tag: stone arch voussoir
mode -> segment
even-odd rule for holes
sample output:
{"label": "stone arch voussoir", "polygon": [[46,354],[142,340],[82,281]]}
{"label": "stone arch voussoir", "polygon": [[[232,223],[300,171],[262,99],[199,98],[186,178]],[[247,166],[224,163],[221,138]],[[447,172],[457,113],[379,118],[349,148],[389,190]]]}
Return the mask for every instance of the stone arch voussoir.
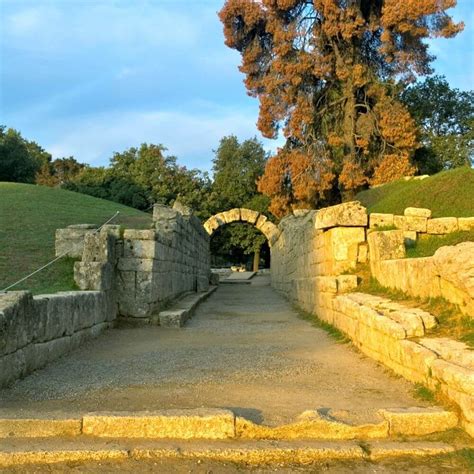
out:
{"label": "stone arch voussoir", "polygon": [[209,235],[212,235],[220,226],[236,222],[245,222],[253,225],[264,234],[268,241],[270,246],[277,240],[280,234],[280,231],[276,225],[267,219],[265,215],[253,210],[242,208],[236,208],[219,213],[211,217],[204,223],[204,227]]}

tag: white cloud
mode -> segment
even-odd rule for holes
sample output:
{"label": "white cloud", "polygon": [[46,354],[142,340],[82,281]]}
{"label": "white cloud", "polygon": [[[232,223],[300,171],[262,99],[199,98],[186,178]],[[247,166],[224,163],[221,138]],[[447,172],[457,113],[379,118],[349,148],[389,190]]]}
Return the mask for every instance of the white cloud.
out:
{"label": "white cloud", "polygon": [[[161,143],[168,148],[168,153],[177,156],[180,163],[190,167],[195,167],[206,170],[210,169],[213,155],[212,150],[216,148],[221,138],[226,135],[235,134],[242,140],[258,134],[255,124],[257,110],[229,109],[220,108],[211,113],[199,114],[169,111],[129,111],[109,113],[76,119],[65,124],[47,124],[56,129],[57,140],[49,144],[44,144],[45,148],[56,157],[73,155],[80,161],[87,162],[94,165],[106,165],[113,152],[120,151],[132,146],[137,146],[144,142],[153,143]],[[265,145],[268,150],[275,150],[277,145],[281,146],[281,140],[273,141],[265,140]]]}

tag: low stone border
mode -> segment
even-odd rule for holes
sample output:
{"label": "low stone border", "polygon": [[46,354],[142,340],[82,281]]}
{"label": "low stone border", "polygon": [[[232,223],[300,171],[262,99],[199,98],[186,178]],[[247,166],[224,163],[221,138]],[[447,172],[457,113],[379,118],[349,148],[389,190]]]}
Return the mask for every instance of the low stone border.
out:
{"label": "low stone border", "polygon": [[423,408],[413,407],[378,410],[377,414],[378,422],[359,425],[351,424],[340,418],[330,410],[309,410],[300,415],[294,423],[272,427],[256,424],[242,417],[236,417],[232,410],[211,408],[161,410],[149,412],[106,412],[88,413],[81,416],[33,416],[22,418],[15,416],[0,417],[0,439],[27,438],[47,438],[87,436],[113,438],[170,439],[252,439],[265,440],[322,439],[331,440],[369,439],[381,439],[399,435],[418,436],[449,430],[457,426],[458,419],[456,414],[439,408]]}
{"label": "low stone border", "polygon": [[160,312],[157,317],[151,317],[151,323],[165,327],[178,328],[183,327],[187,320],[191,318],[199,304],[209,297],[217,288],[217,286],[213,286],[208,291],[189,295],[175,303],[172,308]]}

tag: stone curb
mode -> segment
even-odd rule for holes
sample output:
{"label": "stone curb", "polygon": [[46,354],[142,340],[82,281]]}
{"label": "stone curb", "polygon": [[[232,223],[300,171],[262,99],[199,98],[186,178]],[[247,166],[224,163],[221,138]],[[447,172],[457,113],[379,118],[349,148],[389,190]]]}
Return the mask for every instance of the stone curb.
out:
{"label": "stone curb", "polygon": [[106,446],[109,440],[99,441],[92,439],[85,440],[78,446],[72,445],[70,440],[64,439],[54,443],[37,443],[33,445],[26,443],[9,446],[3,445],[0,449],[0,468],[33,464],[48,464],[66,462],[108,461],[168,459],[195,459],[234,462],[242,462],[255,465],[260,465],[272,463],[305,464],[320,460],[356,460],[377,461],[385,458],[433,456],[456,452],[455,448],[446,444],[437,442],[378,442],[364,445],[364,449],[357,443],[352,441],[334,442],[308,441],[289,441],[284,442],[254,441],[248,442],[236,441],[231,443],[223,441],[197,442],[159,442],[135,444],[131,441],[115,443],[113,447]]}
{"label": "stone curb", "polygon": [[183,326],[187,320],[191,318],[199,304],[209,297],[218,287],[214,286],[207,291],[202,293],[198,293],[194,295],[189,295],[176,303],[174,309],[172,308],[162,311],[158,315],[158,317],[152,318],[152,324],[158,324],[163,327],[174,328],[179,328]]}
{"label": "stone curb", "polygon": [[13,416],[0,418],[0,439],[78,437],[82,435],[113,438],[170,439],[223,439],[246,440],[274,440],[278,441],[302,439],[323,440],[386,439],[396,435],[421,436],[432,433],[446,431],[458,425],[458,419],[455,413],[436,408],[413,408],[406,408],[378,410],[380,422],[358,425],[354,425],[330,416],[322,415],[316,410],[305,411],[294,423],[273,427],[256,424],[249,420],[236,416],[231,410],[214,408],[181,409],[135,412],[97,412],[76,416],[72,416],[53,414],[49,419],[45,416],[31,416],[24,418]]}

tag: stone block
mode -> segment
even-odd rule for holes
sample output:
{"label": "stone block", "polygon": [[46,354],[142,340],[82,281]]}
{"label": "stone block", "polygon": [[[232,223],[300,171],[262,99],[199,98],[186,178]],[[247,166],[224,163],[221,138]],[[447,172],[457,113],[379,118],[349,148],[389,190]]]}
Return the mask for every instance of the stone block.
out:
{"label": "stone block", "polygon": [[201,409],[165,410],[153,412],[143,412],[96,413],[83,416],[83,434],[100,437],[121,438],[151,438],[158,439],[163,438],[186,439],[223,439],[235,437],[235,416],[230,410],[218,409]]}
{"label": "stone block", "polygon": [[427,225],[428,219],[424,217],[405,216],[405,228],[402,230],[411,231],[412,231],[424,233],[427,231]]}
{"label": "stone block", "polygon": [[352,291],[357,288],[358,284],[358,279],[356,275],[341,275],[337,276],[337,289],[338,293],[344,293]]}
{"label": "stone block", "polygon": [[432,214],[432,212],[430,209],[424,208],[409,207],[404,210],[404,215],[408,217],[419,217],[430,218]]}
{"label": "stone block", "polygon": [[253,210],[242,208],[241,207],[240,212],[241,220],[247,222],[251,224],[255,224],[256,223],[259,216],[259,212]]}
{"label": "stone block", "polygon": [[353,201],[329,207],[320,210],[316,213],[314,225],[315,229],[327,229],[338,226],[359,227],[366,227],[368,222],[367,209],[361,205],[359,201]]}
{"label": "stone block", "polygon": [[153,240],[124,240],[124,258],[131,258],[152,259],[156,257],[158,244]]}
{"label": "stone block", "polygon": [[255,226],[258,230],[259,229],[266,223],[268,219],[265,215],[261,214],[260,214],[256,222]]}
{"label": "stone block", "polygon": [[96,234],[87,234],[84,239],[84,248],[82,256],[82,262],[111,262],[115,261],[115,246],[116,238],[108,234],[94,233]]}
{"label": "stone block", "polygon": [[402,325],[404,328],[408,337],[416,337],[423,336],[425,332],[424,325],[422,319],[417,314],[413,313],[408,309],[401,311],[392,311],[388,313],[388,317],[393,320]]}
{"label": "stone block", "polygon": [[458,218],[458,225],[459,231],[467,231],[474,230],[474,217],[466,217],[464,218]]}
{"label": "stone block", "polygon": [[437,359],[431,364],[432,376],[452,388],[470,395],[474,394],[474,370],[464,367],[459,366],[441,359]]}
{"label": "stone block", "polygon": [[447,411],[437,408],[427,408],[412,407],[406,408],[384,409],[379,411],[382,417],[389,422],[389,435],[421,436],[448,430],[457,426],[458,422],[457,415],[453,412]]}
{"label": "stone block", "polygon": [[37,438],[69,436],[79,436],[81,433],[81,426],[82,422],[80,418],[16,418],[6,418],[0,418],[0,438]]}
{"label": "stone block", "polygon": [[430,219],[428,220],[427,229],[427,233],[432,234],[446,234],[454,232],[458,230],[458,219],[454,217],[447,217],[443,218]]}
{"label": "stone block", "polygon": [[378,213],[371,213],[369,216],[369,223],[371,230],[372,228],[383,227],[389,227],[394,225],[394,215],[392,214]]}
{"label": "stone block", "polygon": [[474,370],[474,352],[464,343],[447,338],[423,338],[418,342],[422,345],[437,354],[441,358],[449,362]]}
{"label": "stone block", "polygon": [[126,229],[125,229],[123,234],[123,238],[126,240],[155,240],[156,232],[156,231],[152,229],[148,230]]}
{"label": "stone block", "polygon": [[81,290],[89,290],[106,291],[111,289],[114,276],[113,268],[110,263],[96,262],[75,262],[74,267],[74,279],[76,283]]}
{"label": "stone block", "polygon": [[404,258],[406,254],[404,239],[404,232],[401,230],[393,230],[389,231],[382,231],[370,232],[367,239],[368,241],[370,260],[371,264],[377,262],[388,260]]}
{"label": "stone block", "polygon": [[153,209],[153,220],[155,223],[161,221],[171,220],[175,220],[179,214],[177,210],[171,208],[171,207],[161,204],[154,204]]}
{"label": "stone block", "polygon": [[239,208],[235,208],[230,210],[223,213],[223,216],[226,224],[227,223],[228,224],[233,222],[240,221],[241,217],[240,216],[240,210]]}

